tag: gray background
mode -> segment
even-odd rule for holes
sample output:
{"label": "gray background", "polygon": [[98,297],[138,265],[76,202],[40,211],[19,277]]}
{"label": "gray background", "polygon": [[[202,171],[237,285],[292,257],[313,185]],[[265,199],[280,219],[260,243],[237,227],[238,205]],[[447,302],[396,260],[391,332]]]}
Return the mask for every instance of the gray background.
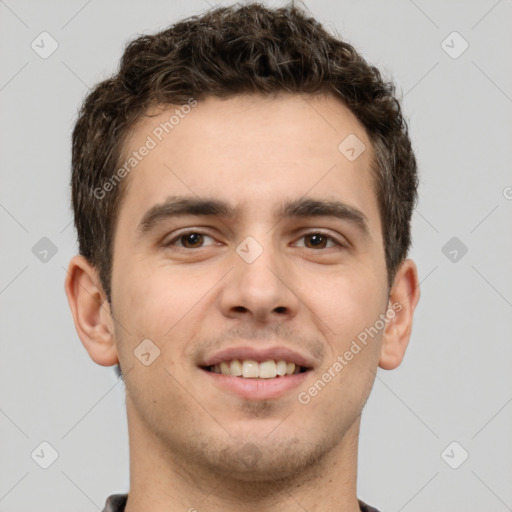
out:
{"label": "gray background", "polygon": [[[512,323],[511,219],[512,215],[512,69],[512,4],[511,0],[453,1],[322,1],[305,2],[313,15],[339,33],[398,84],[420,167],[420,200],[413,219],[413,247],[410,256],[418,263],[422,295],[416,314],[412,338],[403,364],[393,372],[380,369],[362,420],[357,496],[385,512],[512,511],[512,346],[510,334]],[[0,120],[1,160],[0,216],[2,240],[0,290],[1,340],[0,375],[0,511],[64,511],[85,512],[101,510],[108,494],[128,491],[129,478],[127,432],[123,385],[112,369],[98,366],[90,360],[75,331],[63,286],[68,261],[77,251],[69,201],[70,135],[78,107],[91,85],[113,73],[126,42],[141,33],[154,32],[183,17],[198,13],[215,2],[195,0],[185,2],[100,0],[47,1],[0,0]],[[45,60],[30,47],[42,31],[48,31],[60,46]],[[50,239],[58,252],[42,256],[42,237]],[[50,461],[51,450],[41,442],[48,442],[59,456],[47,470],[38,465]],[[451,32],[456,31],[470,44],[467,50],[455,59],[464,42]],[[464,449],[470,456],[456,469],[463,459]]]}

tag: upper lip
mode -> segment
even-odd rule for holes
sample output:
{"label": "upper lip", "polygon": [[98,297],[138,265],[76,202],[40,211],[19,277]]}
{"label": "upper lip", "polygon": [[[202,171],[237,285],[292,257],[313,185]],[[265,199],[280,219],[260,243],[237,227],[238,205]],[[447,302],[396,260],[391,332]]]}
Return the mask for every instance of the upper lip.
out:
{"label": "upper lip", "polygon": [[209,367],[223,362],[227,362],[236,359],[241,360],[253,360],[261,363],[270,360],[292,362],[299,366],[309,369],[313,367],[312,359],[288,348],[281,346],[277,346],[264,349],[247,346],[238,346],[224,349],[206,358],[199,366]]}

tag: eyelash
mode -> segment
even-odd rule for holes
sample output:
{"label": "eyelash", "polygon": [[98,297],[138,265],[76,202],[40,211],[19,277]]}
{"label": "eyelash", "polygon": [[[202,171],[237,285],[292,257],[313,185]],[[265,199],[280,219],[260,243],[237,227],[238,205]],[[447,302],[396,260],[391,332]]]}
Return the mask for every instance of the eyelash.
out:
{"label": "eyelash", "polygon": [[[213,237],[204,232],[197,230],[191,230],[180,233],[164,244],[165,247],[170,247],[174,245],[174,243],[187,235],[194,234],[204,235],[213,239]],[[320,235],[335,243],[340,249],[344,249],[347,247],[336,239],[336,238],[321,231],[311,231],[302,234],[299,239],[309,236],[314,235]],[[186,251],[197,251],[206,247],[192,248],[187,248],[178,246],[174,246],[175,249]],[[307,249],[319,251],[320,250],[324,250],[333,249],[333,247],[329,247],[318,249],[304,247]]]}

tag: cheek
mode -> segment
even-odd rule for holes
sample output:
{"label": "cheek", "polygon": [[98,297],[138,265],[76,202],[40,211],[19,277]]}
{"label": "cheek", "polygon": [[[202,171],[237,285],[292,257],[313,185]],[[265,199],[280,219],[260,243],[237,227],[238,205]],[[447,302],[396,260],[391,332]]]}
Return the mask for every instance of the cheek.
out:
{"label": "cheek", "polygon": [[315,284],[307,295],[308,305],[315,313],[324,325],[323,332],[334,341],[333,345],[341,349],[363,330],[375,323],[381,313],[386,302],[385,291],[381,276],[377,279],[373,273],[364,273],[347,269],[342,272],[319,279],[316,275]]}
{"label": "cheek", "polygon": [[[119,325],[116,329],[121,365],[133,370],[126,381],[127,387],[138,410],[155,408],[158,401],[168,401],[170,394],[176,403],[186,398],[174,380],[183,381],[183,373],[187,370],[180,362],[180,354],[190,337],[190,325],[185,321],[189,312],[197,302],[197,291],[182,292],[189,289],[182,286],[179,276],[156,268],[151,272],[137,275],[130,273],[131,279],[124,282],[119,288],[123,300],[120,306]],[[148,401],[150,396],[155,401],[152,406]]]}
{"label": "cheek", "polygon": [[176,353],[181,350],[179,343],[180,339],[184,340],[183,345],[192,336],[198,324],[196,316],[203,310],[204,306],[210,299],[208,294],[218,279],[214,273],[184,271],[169,265],[160,265],[131,275],[135,276],[121,286],[123,300],[121,320],[130,334],[123,332],[124,337],[129,336],[131,351],[145,338],[151,339],[157,346],[162,348],[162,356],[172,348],[173,357],[164,357],[170,362],[176,358]]}
{"label": "cheek", "polygon": [[371,390],[378,361],[383,330],[372,330],[382,313],[385,299],[382,287],[378,281],[364,279],[360,278],[342,280],[331,286],[330,301],[327,296],[314,298],[325,309],[322,318],[329,327],[325,332],[326,340],[329,344],[331,353],[326,359],[322,371],[329,383],[323,399],[328,404],[327,408],[332,410],[333,417],[337,415],[341,406],[346,414],[349,410],[355,414],[362,406]]}
{"label": "cheek", "polygon": [[156,272],[151,275],[139,280],[126,290],[124,311],[126,320],[130,326],[129,331],[136,337],[147,337],[154,340],[157,344],[172,334],[172,329],[186,313],[192,298],[183,289],[180,285],[179,279],[173,279],[169,281],[160,273]]}

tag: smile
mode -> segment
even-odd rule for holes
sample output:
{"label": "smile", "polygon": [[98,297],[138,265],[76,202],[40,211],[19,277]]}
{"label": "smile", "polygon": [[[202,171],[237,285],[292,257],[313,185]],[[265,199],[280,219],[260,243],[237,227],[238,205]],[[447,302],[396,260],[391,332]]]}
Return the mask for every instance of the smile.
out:
{"label": "smile", "polygon": [[288,362],[284,360],[270,360],[259,362],[250,359],[242,360],[234,359],[230,361],[224,361],[218,364],[213,365],[206,368],[209,372],[249,379],[269,379],[306,372],[306,368],[299,366],[292,362]]}

